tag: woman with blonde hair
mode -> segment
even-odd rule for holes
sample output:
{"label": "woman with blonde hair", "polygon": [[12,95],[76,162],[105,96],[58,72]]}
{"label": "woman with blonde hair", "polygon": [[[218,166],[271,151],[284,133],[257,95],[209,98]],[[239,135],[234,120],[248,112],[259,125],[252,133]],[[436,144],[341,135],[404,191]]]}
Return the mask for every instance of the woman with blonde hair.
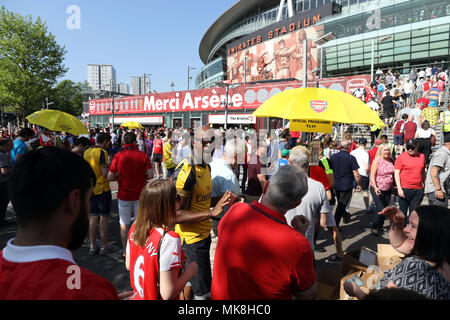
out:
{"label": "woman with blonde hair", "polygon": [[376,206],[376,211],[373,217],[371,229],[372,234],[379,235],[383,233],[383,227],[385,216],[377,214],[389,205],[394,185],[394,165],[391,158],[391,150],[388,144],[381,144],[378,148],[377,152],[370,169],[370,191]]}
{"label": "woman with blonde hair", "polygon": [[163,300],[177,299],[188,281],[197,273],[198,267],[196,263],[184,263],[184,254],[181,248],[181,240],[179,235],[173,231],[176,219],[176,211],[179,201],[174,183],[167,180],[151,180],[142,190],[139,201],[137,219],[130,229],[127,242],[126,267],[130,272],[130,279],[134,294],[132,300]]}

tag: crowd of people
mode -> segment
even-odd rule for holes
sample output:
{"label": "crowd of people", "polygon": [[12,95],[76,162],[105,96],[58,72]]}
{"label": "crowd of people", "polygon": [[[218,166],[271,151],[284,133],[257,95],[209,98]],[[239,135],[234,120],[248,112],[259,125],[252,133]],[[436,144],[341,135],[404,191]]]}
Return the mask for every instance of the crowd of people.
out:
{"label": "crowd of people", "polygon": [[[327,229],[336,251],[326,259],[326,263],[341,263],[344,258],[340,225],[350,223],[353,217],[349,209],[354,193],[361,193],[367,215],[371,215],[370,229],[375,238],[386,232],[385,221],[389,222],[389,239],[393,247],[407,256],[395,269],[388,272],[369,296],[350,283],[345,284],[346,293],[366,300],[386,289],[402,289],[427,299],[450,299],[450,212],[448,208],[450,189],[450,133],[443,132],[443,145],[432,152],[432,137],[436,135],[437,126],[450,124],[426,110],[440,106],[439,93],[436,106],[433,101],[438,82],[446,80],[438,69],[428,77],[428,70],[411,74],[404,84],[388,71],[380,83],[380,72],[371,88],[386,84],[385,89],[361,96],[380,113],[393,131],[393,142],[385,133],[373,135],[370,144],[365,137],[354,139],[351,131],[345,131],[340,140],[337,134],[306,134],[280,128],[261,135],[253,130],[220,130],[207,127],[196,128],[94,129],[87,135],[77,136],[36,127],[8,130],[4,127],[0,133],[0,229],[17,223],[17,233],[0,253],[0,299],[187,299],[203,300],[268,299],[313,299],[317,292],[316,260],[314,253],[320,250],[315,244],[319,231]],[[81,279],[72,284],[80,290],[71,290],[68,270],[80,270],[70,252],[89,242],[89,256],[115,253],[129,271],[132,291],[119,294],[110,282],[82,268]],[[112,181],[118,184],[117,194],[121,247],[110,246],[109,230],[113,198],[111,189]],[[6,212],[9,202],[13,205],[16,221],[6,220]],[[418,88],[425,88],[430,79],[431,83],[416,102],[413,97]],[[403,270],[411,270],[419,275],[412,284],[407,278],[412,274]],[[426,196],[429,205],[422,205]]]}
{"label": "crowd of people", "polygon": [[[116,130],[96,129],[88,136],[75,137],[42,129],[38,136],[32,128],[22,128],[14,139],[3,136],[0,141],[2,204],[2,226],[7,225],[4,214],[9,201],[13,204],[17,222],[17,233],[0,254],[0,278],[6,290],[0,290],[0,296],[5,299],[27,298],[158,299],[312,299],[317,291],[314,254],[317,235],[321,229],[327,229],[337,252],[326,259],[327,263],[341,263],[344,255],[339,225],[351,222],[352,216],[348,209],[354,192],[362,192],[367,214],[373,214],[371,229],[375,237],[385,232],[385,217],[390,221],[390,239],[394,248],[410,257],[403,262],[409,266],[419,262],[420,272],[433,275],[435,282],[411,285],[395,272],[386,274],[377,290],[393,287],[406,288],[431,299],[450,299],[448,239],[445,229],[450,227],[448,203],[450,172],[450,135],[445,135],[444,145],[432,154],[428,164],[416,138],[407,139],[404,152],[397,154],[386,135],[374,141],[373,148],[364,137],[354,141],[351,132],[346,132],[340,141],[328,134],[306,136],[281,129],[260,139],[252,131],[227,132],[205,128],[195,131],[191,129]],[[108,226],[110,222],[112,197],[110,184],[116,180],[122,250],[118,254],[130,272],[130,284],[134,291],[118,294],[110,283],[86,270],[81,280],[82,290],[75,294],[60,284],[54,284],[49,292],[36,289],[46,277],[37,282],[28,282],[39,267],[61,272],[70,265],[76,265],[70,251],[80,247],[87,240],[90,246],[89,255],[113,253],[119,249],[109,246]],[[365,300],[365,294],[347,284],[346,291]],[[399,209],[391,206],[391,197],[398,199]],[[421,206],[425,194],[430,206]],[[96,242],[97,227],[100,233],[100,247]]]}

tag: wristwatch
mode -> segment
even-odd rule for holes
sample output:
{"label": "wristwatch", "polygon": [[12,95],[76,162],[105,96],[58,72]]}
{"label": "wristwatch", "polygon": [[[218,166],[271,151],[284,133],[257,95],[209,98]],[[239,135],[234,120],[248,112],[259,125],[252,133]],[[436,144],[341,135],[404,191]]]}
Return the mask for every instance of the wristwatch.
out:
{"label": "wristwatch", "polygon": [[443,189],[439,188],[441,187],[437,188],[436,187],[435,191],[439,191]]}

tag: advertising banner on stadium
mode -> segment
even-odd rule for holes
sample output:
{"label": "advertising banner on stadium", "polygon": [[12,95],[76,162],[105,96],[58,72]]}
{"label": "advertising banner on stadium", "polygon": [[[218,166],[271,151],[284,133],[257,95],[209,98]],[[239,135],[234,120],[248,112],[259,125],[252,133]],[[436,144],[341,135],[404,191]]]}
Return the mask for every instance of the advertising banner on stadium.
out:
{"label": "advertising banner on stadium", "polygon": [[[235,83],[250,82],[264,80],[277,80],[293,78],[302,81],[304,76],[303,65],[304,47],[303,40],[308,39],[316,39],[323,35],[323,25],[319,25],[289,33],[258,44],[247,49],[228,56],[227,59],[227,79]],[[308,81],[313,81],[315,77],[314,70],[318,70],[320,59],[320,48],[315,44],[313,40],[307,40],[306,53],[306,59],[307,77]]]}
{"label": "advertising banner on stadium", "polygon": [[[114,98],[115,115],[155,114],[206,111],[224,111],[226,102],[229,103],[228,111],[251,111],[257,108],[268,99],[279,92],[293,88],[299,88],[303,86],[302,81],[278,81],[247,85],[241,85],[235,88],[229,87],[228,102],[227,100],[225,88],[215,88],[187,91],[147,94],[149,95],[130,96],[119,98]],[[357,88],[363,88],[370,82],[370,75],[339,77],[319,80],[318,82],[309,82],[308,86],[312,87],[317,86],[345,92],[351,93]],[[111,107],[112,99],[94,99],[89,101],[89,115],[112,115]]]}

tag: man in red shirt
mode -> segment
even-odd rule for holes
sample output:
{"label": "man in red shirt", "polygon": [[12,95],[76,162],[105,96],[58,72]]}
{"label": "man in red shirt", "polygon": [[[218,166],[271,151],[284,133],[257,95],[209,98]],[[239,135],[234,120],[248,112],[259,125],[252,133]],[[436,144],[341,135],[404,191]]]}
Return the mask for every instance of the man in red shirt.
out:
{"label": "man in red shirt", "polygon": [[75,250],[81,246],[87,234],[89,225],[89,201],[96,178],[88,163],[76,154],[64,149],[55,147],[45,147],[25,154],[17,164],[10,178],[10,196],[16,214],[18,227],[16,237],[8,241],[7,245],[0,253],[0,300],[64,300],[83,299],[113,300],[119,298],[113,285],[105,279],[77,265],[70,250]]}
{"label": "man in red shirt", "polygon": [[154,140],[153,141],[153,146],[152,161],[155,163],[156,179],[159,179],[163,174],[162,168],[163,156],[163,141],[160,137],[160,133],[158,132],[157,132]]}
{"label": "man in red shirt", "polygon": [[[120,222],[120,230],[123,249],[125,252],[128,233],[131,222],[132,213],[134,213],[134,218],[137,218],[138,201],[142,190],[146,184],[148,179],[153,178],[150,160],[147,154],[138,150],[137,143],[136,134],[132,132],[127,132],[122,139],[124,150],[115,155],[111,163],[108,174],[108,181],[118,181],[118,192],[117,196],[118,202]],[[125,255],[121,253],[118,258],[125,261]]]}
{"label": "man in red shirt", "polygon": [[406,122],[402,124],[400,132],[403,133],[404,138],[404,142],[405,142],[411,139],[414,139],[416,131],[417,131],[417,125],[414,121],[414,117],[413,115],[409,115],[407,120]]}
{"label": "man in red shirt", "polygon": [[394,176],[398,191],[399,199],[399,207],[405,216],[406,217],[405,221],[408,221],[408,208],[409,210],[409,215],[415,208],[421,204],[424,194],[424,182],[426,177],[425,168],[425,158],[423,154],[418,151],[418,143],[416,139],[411,139],[406,142],[406,151],[399,155],[395,162],[394,169]]}
{"label": "man in red shirt", "polygon": [[428,97],[428,93],[426,91],[421,98],[416,101],[416,105],[418,102],[418,104],[423,103],[424,105],[422,109],[422,110],[428,107],[428,105],[430,101],[427,97]]}
{"label": "man in red shirt", "polygon": [[310,222],[303,216],[297,216],[293,218],[292,227],[288,225],[285,216],[286,212],[293,208],[297,207],[308,190],[307,177],[305,173],[291,165],[286,165],[279,168],[265,184],[260,202],[256,201],[250,204],[242,203],[234,204],[220,222],[218,229],[219,236],[214,260],[212,284],[211,291],[212,299],[221,300],[252,299],[250,300],[279,299],[289,300],[293,298],[306,299],[312,299],[316,292],[316,277],[313,265],[313,255],[310,242],[303,236]]}

